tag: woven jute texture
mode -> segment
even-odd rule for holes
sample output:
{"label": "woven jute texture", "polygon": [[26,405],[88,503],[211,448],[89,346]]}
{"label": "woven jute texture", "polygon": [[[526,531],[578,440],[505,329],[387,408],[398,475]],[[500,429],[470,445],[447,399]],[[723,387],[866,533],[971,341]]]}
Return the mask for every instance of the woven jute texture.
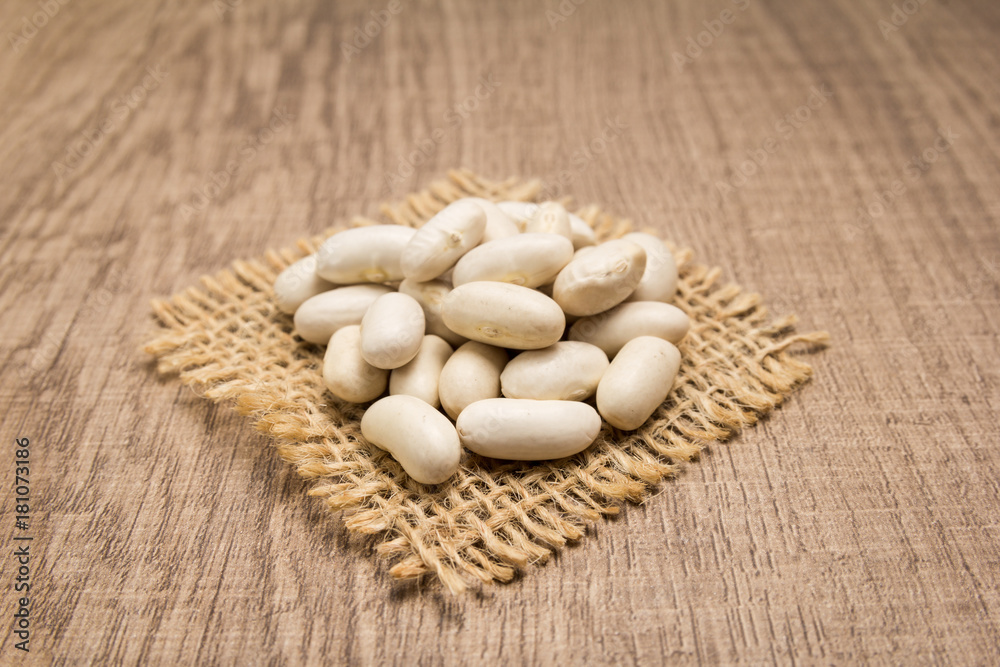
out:
{"label": "woven jute texture", "polygon": [[[395,562],[389,573],[402,580],[435,574],[446,589],[457,594],[476,582],[508,581],[529,564],[545,560],[554,549],[584,536],[587,523],[616,512],[623,500],[638,502],[707,444],[724,439],[768,413],[811,374],[811,368],[786,348],[801,342],[813,349],[826,341],[826,333],[794,334],[794,316],[771,320],[758,296],[719,282],[721,270],[692,263],[690,251],[675,251],[681,278],[675,304],[691,316],[692,329],[680,346],[683,364],[671,394],[642,428],[626,434],[605,425],[592,447],[569,459],[531,464],[498,462],[465,452],[460,471],[448,482],[432,487],[413,482],[390,455],[365,441],[358,426],[365,406],[342,403],[326,392],[321,377],[323,350],[294,336],[292,318],[276,309],[271,285],[281,270],[339,230],[333,228],[324,235],[299,242],[296,248],[267,253],[262,260],[236,261],[229,270],[201,278],[201,285],[152,303],[159,330],[144,349],[156,357],[160,373],[177,373],[181,381],[210,399],[234,403],[237,411],[254,419],[257,428],[275,439],[279,455],[312,484],[310,494],[323,499],[331,510],[340,512],[349,530],[378,535],[377,552]],[[494,183],[463,169],[395,206],[382,206],[383,221],[355,218],[350,226],[392,223],[418,227],[452,200],[470,195],[496,200],[532,200],[540,194],[540,184],[512,179]],[[631,224],[590,207],[577,211],[594,228],[600,241],[619,237],[631,230]]]}

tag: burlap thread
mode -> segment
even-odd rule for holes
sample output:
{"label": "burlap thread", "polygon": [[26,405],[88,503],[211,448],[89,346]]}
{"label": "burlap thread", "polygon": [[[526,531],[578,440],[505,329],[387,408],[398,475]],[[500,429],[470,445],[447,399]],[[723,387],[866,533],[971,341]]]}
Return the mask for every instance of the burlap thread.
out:
{"label": "burlap thread", "polygon": [[[238,412],[252,417],[258,429],[275,439],[279,455],[312,485],[309,494],[323,499],[331,510],[341,512],[348,529],[378,536],[377,554],[395,561],[389,572],[399,580],[435,575],[449,592],[460,593],[474,582],[508,581],[529,564],[545,560],[554,549],[584,536],[587,523],[617,512],[622,500],[639,502],[708,444],[722,440],[767,414],[811,375],[811,367],[787,350],[793,344],[823,345],[826,333],[794,334],[794,315],[771,320],[758,295],[745,293],[738,286],[719,284],[721,270],[692,263],[690,250],[676,251],[681,280],[675,303],[692,318],[692,330],[680,346],[684,361],[672,393],[642,428],[626,434],[605,425],[594,445],[582,453],[562,461],[527,464],[497,462],[466,452],[459,473],[445,483],[431,488],[410,480],[391,456],[363,440],[359,424],[364,407],[338,401],[326,392],[321,379],[322,349],[292,335],[292,318],[276,310],[271,287],[279,271],[314,249],[335,230],[298,243],[296,248],[267,252],[263,259],[233,262],[231,269],[201,279],[201,285],[152,303],[159,331],[143,349],[155,357],[160,373],[174,373],[209,399],[234,403]],[[452,200],[467,196],[532,201],[541,191],[539,183],[511,179],[494,183],[462,169],[397,205],[381,207],[385,220],[353,219],[350,226],[393,223],[417,227]],[[577,212],[594,228],[600,240],[621,237],[632,225],[590,206]]]}

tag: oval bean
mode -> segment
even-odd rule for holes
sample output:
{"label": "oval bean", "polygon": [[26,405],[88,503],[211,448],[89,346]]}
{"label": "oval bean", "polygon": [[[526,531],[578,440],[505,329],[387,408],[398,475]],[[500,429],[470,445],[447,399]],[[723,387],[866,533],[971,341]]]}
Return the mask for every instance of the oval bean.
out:
{"label": "oval bean", "polygon": [[602,376],[609,364],[608,356],[598,347],[586,343],[571,341],[561,341],[547,348],[522,352],[508,363],[501,374],[501,387],[503,395],[507,398],[580,401],[586,399],[594,393]]}
{"label": "oval bean", "polygon": [[678,270],[674,256],[661,239],[648,233],[634,232],[625,235],[622,239],[636,243],[644,248],[647,258],[645,270],[639,283],[635,290],[626,300],[630,302],[635,301],[659,301],[666,302],[672,299],[677,290],[678,280]]}
{"label": "oval bean", "polygon": [[558,341],[561,337],[565,328],[565,316],[555,301],[541,293],[526,287],[497,282],[478,281],[464,284],[455,288],[446,296],[442,306],[442,316],[445,323],[450,329],[472,340],[494,345],[516,349],[536,349],[546,347]]}
{"label": "oval bean", "polygon": [[361,419],[361,431],[366,440],[390,453],[412,479],[423,484],[439,484],[449,479],[458,469],[461,456],[461,445],[455,428],[447,418],[425,402],[412,396],[398,395],[385,397],[370,406]]}
{"label": "oval bean", "polygon": [[533,288],[550,282],[573,257],[572,242],[558,234],[526,233],[482,244],[465,254],[456,264],[452,279],[455,286],[476,281],[496,281]]}
{"label": "oval bean", "polygon": [[484,234],[486,223],[486,214],[477,203],[467,200],[458,200],[448,205],[434,216],[416,232],[403,251],[401,257],[402,271],[407,278],[422,282],[436,278],[450,268],[466,252],[479,244]]}
{"label": "oval bean", "polygon": [[391,292],[376,299],[365,314],[361,322],[361,352],[366,361],[376,367],[384,369],[395,369],[411,361],[417,354],[425,333],[425,322],[423,310],[418,302],[410,296],[396,292]]}
{"label": "oval bean", "polygon": [[681,360],[680,352],[673,344],[660,338],[649,336],[639,336],[625,344],[616,356],[602,378],[597,390],[597,405],[601,416],[609,423],[619,429],[632,430],[640,427],[666,398],[679,371]]}
{"label": "oval bean", "polygon": [[486,199],[474,197],[465,199],[479,205],[483,210],[486,216],[486,224],[483,236],[480,242],[481,244],[519,234],[520,230],[514,220],[498,207],[496,203]]}
{"label": "oval bean", "polygon": [[404,279],[399,286],[399,292],[412,297],[423,307],[426,323],[426,332],[440,337],[453,346],[459,346],[468,339],[452,331],[445,325],[441,316],[441,305],[445,297],[453,288],[443,280],[436,280],[424,282],[418,282],[408,279]]}
{"label": "oval bean", "polygon": [[645,252],[641,246],[629,241],[613,240],[581,252],[558,274],[553,287],[553,298],[567,314],[582,316],[592,315],[606,310],[622,302],[633,292],[640,281],[645,270],[646,260]]}
{"label": "oval bean", "polygon": [[388,371],[376,368],[363,359],[360,348],[360,326],[350,325],[338,329],[331,337],[324,356],[323,369],[323,382],[334,396],[342,400],[357,403],[362,403],[375,399],[385,391],[388,379]]}
{"label": "oval bean", "polygon": [[389,380],[389,395],[412,395],[436,408],[440,405],[439,392],[439,383],[442,370],[453,351],[451,346],[443,339],[435,335],[425,335],[420,345],[420,349],[411,361],[392,371]]}
{"label": "oval bean", "polygon": [[316,275],[316,255],[312,254],[295,262],[282,271],[277,277],[273,286],[276,304],[281,311],[288,314],[293,314],[308,299],[321,293],[334,289],[336,285]]}
{"label": "oval bean", "polygon": [[501,397],[500,377],[508,358],[506,351],[500,348],[470,340],[457,349],[448,360],[442,370],[439,381],[439,395],[440,401],[447,414],[454,420],[470,404],[484,399]]}
{"label": "oval bean", "polygon": [[381,296],[391,293],[392,289],[386,286],[370,284],[372,285],[355,285],[336,288],[309,298],[296,310],[294,317],[295,332],[306,341],[324,346],[337,330],[348,325],[360,324],[365,313],[374,301]]}
{"label": "oval bean", "polygon": [[317,252],[317,274],[322,278],[337,284],[378,283],[402,280],[404,276],[400,264],[400,257],[404,249],[417,231],[411,228],[399,225],[374,225],[346,230],[336,234],[325,241]]}
{"label": "oval bean", "polygon": [[458,417],[457,428],[462,444],[473,452],[493,458],[529,461],[556,459],[570,456],[584,450],[593,443],[601,429],[601,417],[589,404],[573,401],[537,400],[500,398],[479,401],[468,406]]}
{"label": "oval bean", "polygon": [[570,327],[569,340],[592,343],[601,349],[612,359],[626,343],[637,336],[655,336],[676,344],[684,338],[690,327],[690,320],[684,312],[675,306],[659,302],[627,302],[605,312],[578,320]]}

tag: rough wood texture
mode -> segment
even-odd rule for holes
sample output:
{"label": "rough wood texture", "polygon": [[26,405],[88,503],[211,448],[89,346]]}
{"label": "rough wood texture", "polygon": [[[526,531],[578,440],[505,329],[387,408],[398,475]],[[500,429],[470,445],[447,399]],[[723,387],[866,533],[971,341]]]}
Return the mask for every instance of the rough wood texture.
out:
{"label": "rough wood texture", "polygon": [[[14,437],[31,438],[32,654],[38,664],[397,662],[565,663],[746,662],[992,662],[1000,642],[1000,454],[997,449],[1000,162],[998,135],[1000,5],[986,0],[900,2],[894,32],[891,2],[586,2],[552,25],[558,3],[408,2],[357,54],[341,49],[372,16],[363,4],[212,2],[181,3],[68,2],[42,27],[11,43],[41,5],[24,1],[0,6],[6,37],[0,62],[0,311],[0,392],[4,486],[0,531],[6,555],[14,549]],[[516,582],[459,599],[391,580],[365,541],[347,535],[244,419],[156,376],[138,347],[150,331],[148,300],[174,292],[237,257],[255,256],[419,186],[458,164],[495,178],[520,173],[657,229],[801,319],[803,330],[829,329],[835,346],[812,358],[817,378],[772,417],[727,445],[715,447],[654,498],[599,526],[591,538]],[[0,580],[2,660],[24,658],[12,647],[13,559],[5,555]],[[673,57],[689,48],[695,56],[681,67]]]}

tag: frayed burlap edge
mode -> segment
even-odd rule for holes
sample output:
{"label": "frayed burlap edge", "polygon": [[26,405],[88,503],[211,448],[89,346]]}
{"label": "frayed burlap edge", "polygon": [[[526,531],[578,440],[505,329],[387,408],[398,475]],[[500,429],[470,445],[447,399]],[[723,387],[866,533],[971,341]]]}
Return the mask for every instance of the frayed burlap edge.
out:
{"label": "frayed burlap edge", "polygon": [[[655,485],[676,472],[678,463],[692,460],[703,445],[725,439],[769,412],[811,374],[811,367],[785,351],[794,343],[821,345],[828,339],[826,333],[793,334],[794,316],[771,321],[758,295],[744,293],[737,285],[719,285],[721,270],[693,264],[689,250],[676,251],[681,279],[675,304],[690,315],[693,328],[680,346],[684,361],[671,395],[638,431],[623,433],[605,425],[593,446],[568,460],[531,464],[505,464],[466,453],[458,474],[444,484],[429,488],[410,479],[390,456],[363,440],[358,426],[364,407],[340,402],[325,391],[321,378],[322,350],[292,335],[292,320],[273,305],[272,284],[279,271],[311,251],[335,229],[324,235],[299,242],[296,248],[267,253],[262,260],[243,261],[166,300],[152,302],[160,330],[144,349],[155,356],[160,373],[178,373],[180,380],[214,401],[234,402],[238,413],[254,417],[258,429],[276,439],[280,456],[313,484],[309,494],[324,499],[331,510],[340,511],[349,530],[379,535],[378,554],[396,561],[389,573],[403,580],[433,573],[452,594],[464,591],[471,582],[508,581],[528,564],[545,560],[554,549],[583,536],[587,523],[617,511],[621,500],[641,501]],[[491,182],[462,169],[394,207],[381,207],[387,221],[417,227],[448,203],[463,196],[531,200],[541,191],[538,182]],[[578,211],[603,240],[627,234],[632,225],[591,207]],[[352,227],[376,222],[356,217]]]}

